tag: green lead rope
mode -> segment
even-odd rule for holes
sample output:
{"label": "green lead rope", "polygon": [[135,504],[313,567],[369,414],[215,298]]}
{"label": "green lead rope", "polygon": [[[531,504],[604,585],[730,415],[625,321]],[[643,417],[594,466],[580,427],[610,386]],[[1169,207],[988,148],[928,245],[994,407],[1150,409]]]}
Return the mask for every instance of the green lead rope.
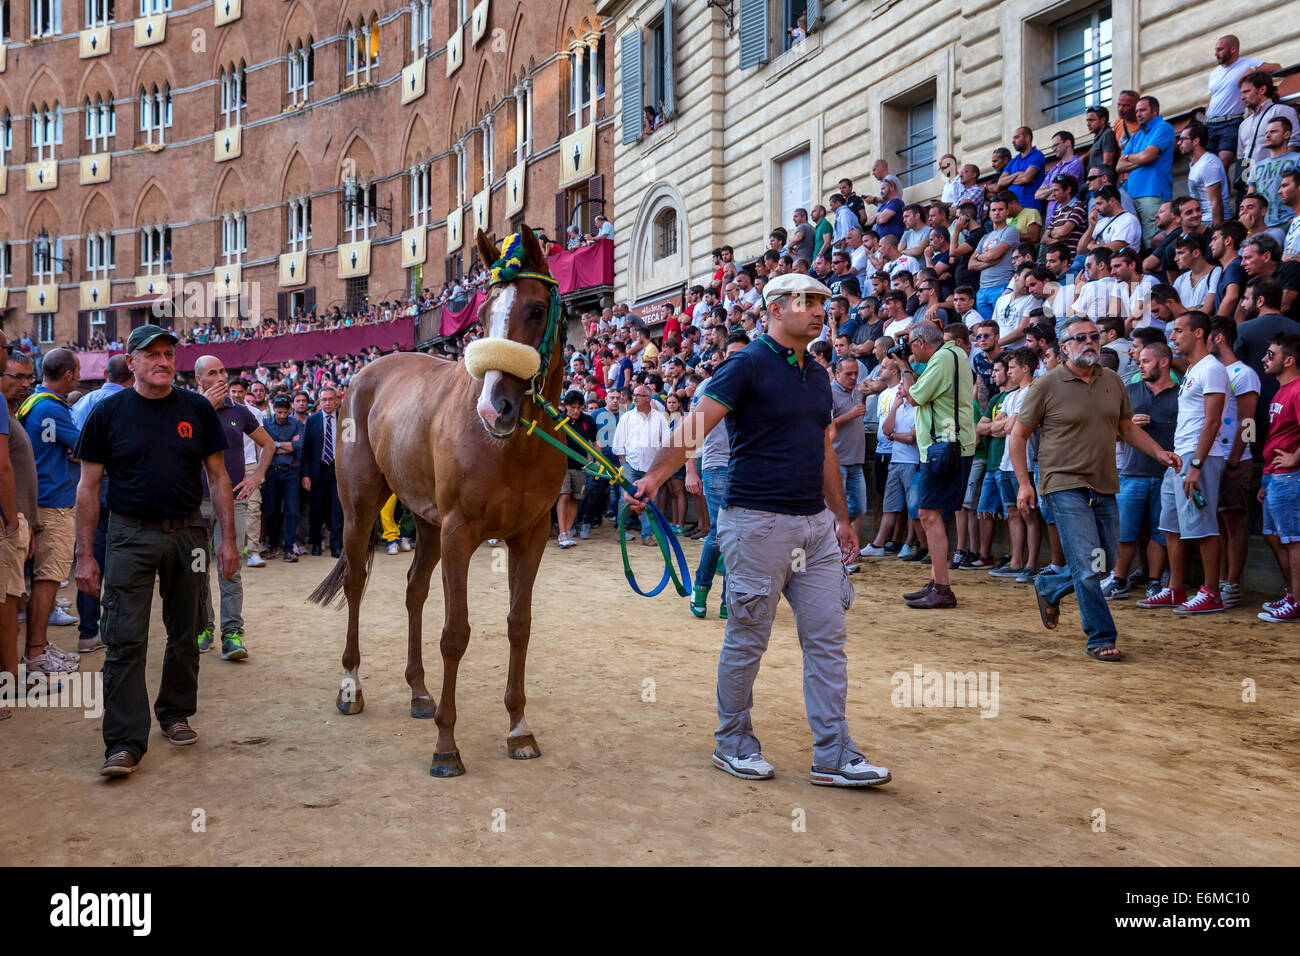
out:
{"label": "green lead rope", "polygon": [[[625,577],[634,591],[641,596],[652,597],[661,592],[671,580],[679,596],[691,596],[691,577],[683,549],[667,518],[651,500],[646,502],[651,518],[651,526],[664,562],[663,576],[655,587],[646,592],[638,585],[629,559],[624,521],[629,506],[621,500],[618,515],[619,540]],[[535,392],[532,397],[535,404],[556,422],[553,431],[562,431],[582,447],[589,457],[584,458],[532,420],[520,419],[527,427],[527,434],[536,435],[580,465],[585,473],[597,479],[606,478],[623,490],[635,494],[635,485],[597,449],[573,429],[566,415]]]}

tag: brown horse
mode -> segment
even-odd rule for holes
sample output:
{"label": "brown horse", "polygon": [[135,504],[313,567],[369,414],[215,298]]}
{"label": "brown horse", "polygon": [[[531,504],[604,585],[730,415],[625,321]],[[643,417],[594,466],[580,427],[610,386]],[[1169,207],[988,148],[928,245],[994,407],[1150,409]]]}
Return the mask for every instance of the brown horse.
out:
{"label": "brown horse", "polygon": [[[543,280],[522,277],[491,286],[479,317],[487,331],[477,362],[454,362],[420,353],[394,353],[376,360],[354,377],[340,412],[340,450],[336,460],[339,494],[344,514],[344,551],[336,566],[308,599],[325,606],[342,588],[348,605],[347,638],[342,660],[345,673],[335,706],[344,714],[359,714],[364,706],[359,675],[359,607],[373,558],[372,531],[381,508],[392,492],[412,511],[417,529],[413,560],[407,575],[408,655],[406,678],[412,690],[411,716],[436,719],[439,732],[430,774],[453,777],[466,772],[454,741],[456,673],[470,636],[467,578],[471,555],[487,539],[502,539],[508,544],[510,605],[506,624],[510,648],[505,703],[510,722],[506,748],[513,759],[540,757],[540,749],[526,722],[524,683],[534,581],[550,530],[550,510],[559,493],[566,465],[564,457],[549,445],[516,430],[523,412],[533,411],[527,362],[518,361],[542,347],[547,328],[552,289]],[[440,645],[443,662],[443,690],[436,706],[426,689],[421,646],[422,614],[433,569],[441,558],[445,612]],[[558,342],[552,342],[541,394],[550,402],[558,402],[564,356]],[[526,224],[521,230],[525,270],[549,276],[545,256]],[[493,264],[501,254],[481,230],[476,238],[483,262]],[[504,353],[505,359],[492,368],[491,356]]]}

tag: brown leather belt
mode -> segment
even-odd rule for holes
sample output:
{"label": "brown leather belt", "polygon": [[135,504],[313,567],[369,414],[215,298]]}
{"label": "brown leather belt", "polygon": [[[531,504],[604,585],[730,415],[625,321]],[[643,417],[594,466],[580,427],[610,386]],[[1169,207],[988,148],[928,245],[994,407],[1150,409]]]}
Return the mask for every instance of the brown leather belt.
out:
{"label": "brown leather belt", "polygon": [[158,519],[143,519],[116,512],[111,512],[110,519],[126,525],[143,529],[171,533],[186,527],[207,527],[207,521],[203,517],[200,510],[195,510],[189,516]]}

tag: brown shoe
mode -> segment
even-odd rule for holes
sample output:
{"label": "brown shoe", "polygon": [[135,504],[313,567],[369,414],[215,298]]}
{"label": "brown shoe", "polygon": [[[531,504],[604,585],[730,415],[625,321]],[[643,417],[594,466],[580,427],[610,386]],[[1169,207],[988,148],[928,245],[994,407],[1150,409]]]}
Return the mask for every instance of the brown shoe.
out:
{"label": "brown shoe", "polygon": [[138,767],[139,759],[128,750],[120,750],[109,756],[101,767],[100,774],[104,776],[113,777],[127,775],[134,772]]}
{"label": "brown shoe", "polygon": [[1051,605],[1035,587],[1036,598],[1041,619],[1045,628],[1050,629],[1055,629],[1059,621],[1059,607]]}
{"label": "brown shoe", "polygon": [[908,602],[920,599],[926,596],[934,589],[935,584],[932,578],[921,590],[903,594],[902,596],[903,600]]}
{"label": "brown shoe", "polygon": [[945,609],[957,607],[957,601],[950,587],[935,585],[929,592],[919,599],[908,601],[907,606],[914,609]]}
{"label": "brown shoe", "polygon": [[162,727],[162,733],[172,744],[180,746],[190,745],[196,743],[198,739],[198,735],[188,724],[185,720],[181,720]]}
{"label": "brown shoe", "polygon": [[640,539],[643,546],[658,546],[658,541],[656,537],[652,536]]}

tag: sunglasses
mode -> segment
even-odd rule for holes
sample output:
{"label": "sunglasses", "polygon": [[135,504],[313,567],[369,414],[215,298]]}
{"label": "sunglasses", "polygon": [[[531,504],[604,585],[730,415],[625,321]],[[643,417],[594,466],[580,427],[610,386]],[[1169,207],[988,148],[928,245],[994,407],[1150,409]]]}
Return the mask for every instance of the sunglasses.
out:
{"label": "sunglasses", "polygon": [[1096,343],[1101,341],[1101,335],[1098,331],[1091,333],[1080,333],[1067,337],[1068,340],[1078,343],[1089,342]]}

